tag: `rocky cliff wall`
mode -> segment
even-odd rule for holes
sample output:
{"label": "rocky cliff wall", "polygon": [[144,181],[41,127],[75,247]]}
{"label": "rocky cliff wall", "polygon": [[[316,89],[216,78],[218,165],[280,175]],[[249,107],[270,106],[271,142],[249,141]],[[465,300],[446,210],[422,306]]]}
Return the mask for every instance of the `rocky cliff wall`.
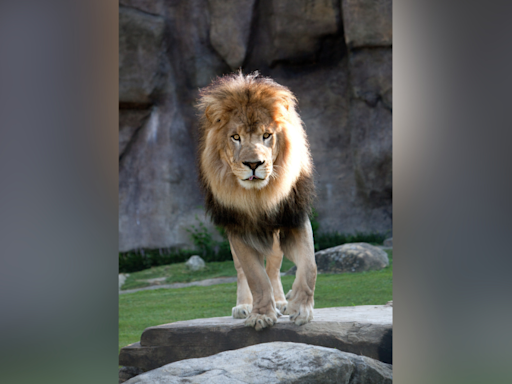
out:
{"label": "rocky cliff wall", "polygon": [[298,98],[300,114],[306,126],[316,171],[315,178],[318,196],[315,206],[322,231],[389,231],[392,224],[392,47],[391,0],[120,0],[119,16],[119,109],[119,251],[143,248],[181,247],[189,244],[186,228],[195,223],[195,215],[204,220],[203,200],[198,186],[195,158],[197,135],[196,112],[193,107],[199,88],[206,86],[215,78],[241,67],[245,73],[257,70],[291,89]]}

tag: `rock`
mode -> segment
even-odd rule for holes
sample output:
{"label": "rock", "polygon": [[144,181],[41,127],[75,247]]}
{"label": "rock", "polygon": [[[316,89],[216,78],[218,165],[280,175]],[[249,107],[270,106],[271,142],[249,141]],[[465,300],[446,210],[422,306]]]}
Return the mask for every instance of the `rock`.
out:
{"label": "rock", "polygon": [[151,103],[152,95],[160,81],[159,77],[164,76],[161,72],[161,63],[163,51],[162,47],[165,23],[163,17],[151,15],[131,8],[119,6],[119,103],[132,103],[138,105],[147,105]]}
{"label": "rock", "polygon": [[[315,207],[321,232],[387,232],[392,229],[391,138],[392,109],[391,69],[391,34],[376,45],[367,39],[373,29],[385,36],[383,25],[391,25],[391,12],[378,11],[382,1],[376,1],[377,12],[368,1],[304,0],[225,1],[215,0],[176,1],[120,0],[120,32],[119,205],[119,252],[141,249],[180,248],[193,246],[186,229],[196,224],[195,216],[204,217],[204,201],[198,184],[195,155],[197,144],[197,112],[193,107],[200,88],[209,84],[215,77],[228,73],[241,62],[245,73],[256,70],[290,88],[297,97],[299,110],[307,131],[316,172],[315,181],[318,197]],[[349,50],[344,37],[364,36],[362,46],[349,39]],[[342,20],[350,14],[354,23],[347,22],[344,30]],[[211,233],[217,233],[208,219],[205,224]],[[353,34],[353,29],[366,33]]]}
{"label": "rock", "polygon": [[123,285],[126,280],[126,278],[130,275],[127,273],[122,273],[120,274],[119,275],[119,289],[121,289]]}
{"label": "rock", "polygon": [[185,265],[190,269],[193,271],[197,271],[205,268],[205,266],[206,266],[204,261],[200,256],[194,255],[189,258]]}
{"label": "rock", "polygon": [[139,110],[122,109],[119,113],[119,158],[123,155],[128,144],[133,138],[135,134],[143,125],[150,113],[150,111],[145,109]]}
{"label": "rock", "polygon": [[382,214],[391,216],[392,188],[392,113],[380,100],[374,108],[370,106],[364,101],[352,99],[349,119],[351,127],[351,145],[353,169],[358,195],[362,202],[369,207],[384,207]]}
{"label": "rock", "polygon": [[[338,246],[315,252],[315,258],[319,273],[335,273],[358,272],[383,269],[389,265],[389,259],[385,251],[379,248],[366,243],[349,243]],[[286,272],[286,275],[295,275],[297,267],[295,266]]]}
{"label": "rock", "polygon": [[284,342],[272,342],[221,353],[209,357],[179,361],[142,374],[126,382],[128,384],[144,383],[179,384],[189,383],[220,384],[250,383],[255,384],[290,383],[347,384],[365,383],[380,384],[392,384],[392,366],[369,358],[339,351],[335,349],[296,343]]}
{"label": "rock", "polygon": [[[353,128],[351,121],[357,124],[358,115],[349,120],[351,111],[350,84],[348,56],[344,61],[333,67],[313,70],[293,77],[274,77],[277,81],[293,90],[299,101],[301,117],[305,124],[316,171],[315,182],[318,197],[315,204],[321,231],[334,231],[342,233],[348,233],[356,231],[367,232],[386,232],[391,229],[391,201],[387,199],[386,204],[375,203],[370,199],[374,196],[362,198],[358,192],[354,171],[351,137]],[[385,147],[390,158],[392,154],[391,148]],[[373,111],[369,105],[368,110]]]}
{"label": "rock", "polygon": [[321,272],[341,273],[348,272],[359,272],[383,269],[389,265],[389,260],[386,252],[376,247],[366,243],[349,243],[343,245],[323,250],[315,253],[315,257],[318,270]]}
{"label": "rock", "polygon": [[210,40],[212,45],[215,49],[233,70],[237,69],[242,65],[245,58],[248,44],[255,0],[209,0],[208,3],[211,15]]}
{"label": "rock", "polygon": [[[142,248],[154,249],[174,247],[187,247],[191,245],[186,229],[197,224],[196,216],[204,216],[204,211],[199,207],[202,201],[196,173],[190,169],[195,164],[194,145],[190,131],[185,130],[185,123],[180,113],[170,100],[164,104],[152,107],[151,113],[126,147],[119,165],[119,252]],[[212,229],[213,225],[206,223],[207,228]]]}
{"label": "rock", "polygon": [[390,46],[392,43],[392,0],[342,0],[342,9],[345,37],[346,44],[350,48],[358,47],[381,46]]}
{"label": "rock", "polygon": [[123,383],[132,378],[145,372],[141,369],[136,367],[121,367],[119,370],[119,384]]}
{"label": "rock", "polygon": [[392,54],[391,48],[363,48],[349,52],[349,67],[351,83],[352,98],[350,102],[349,121],[351,128],[351,150],[354,176],[356,183],[357,196],[363,205],[377,209],[381,209],[382,214],[391,217],[392,195]]}
{"label": "rock", "polygon": [[370,49],[362,49],[351,51],[349,55],[349,68],[351,80],[351,86],[354,98],[363,100],[372,107],[376,106],[378,99],[382,100],[384,104],[387,108],[392,109],[392,52],[391,48],[374,48]]}
{"label": "rock", "polygon": [[[126,129],[128,139],[122,144],[119,168],[119,251],[124,252],[141,249],[184,248],[192,246],[187,229],[196,224],[195,216],[204,217],[203,200],[197,179],[195,155],[197,141],[195,136],[196,112],[193,107],[198,88],[207,85],[215,75],[229,69],[208,42],[209,18],[206,2],[167,2],[157,1],[159,16],[133,9],[120,6],[120,25],[126,24],[126,28],[120,26],[120,62],[123,63],[123,39],[133,43],[135,48],[127,50],[132,55],[139,51],[144,63],[136,57],[125,64],[137,74],[134,78],[120,74],[120,89],[139,90],[134,98],[127,98],[124,91],[120,94],[120,132]],[[157,51],[155,38],[140,41],[138,19],[147,20],[153,29],[160,25],[164,26],[161,43]],[[136,124],[128,123],[121,125],[121,121],[128,110],[140,110],[149,113]],[[142,8],[151,2],[132,0],[129,4]],[[141,79],[154,79],[146,90]],[[207,220],[205,226],[215,234],[214,226]],[[130,23],[124,23],[122,19],[128,15]]]}
{"label": "rock", "polygon": [[138,9],[147,13],[158,15],[162,14],[164,11],[164,3],[163,5],[164,0],[120,0],[118,4],[129,7]]}
{"label": "rock", "polygon": [[387,238],[383,243],[384,246],[387,247],[392,247],[393,245],[393,238],[391,237],[392,238]]}
{"label": "rock", "polygon": [[303,0],[272,0],[271,27],[273,49],[270,62],[285,60],[290,61],[309,61],[315,58],[320,50],[322,40],[327,36],[336,34],[341,29],[341,22],[339,2],[332,0],[319,0],[315,1]]}
{"label": "rock", "polygon": [[121,349],[119,359],[119,365],[134,366],[147,370],[153,369],[175,361],[210,356],[220,352],[237,349],[253,345],[278,341],[288,341],[328,347],[369,357],[387,363],[392,363],[392,306],[376,305],[374,306],[361,306],[314,309],[314,321],[299,327],[289,321],[289,316],[281,316],[273,327],[257,332],[243,324],[243,320],[235,319],[230,316],[177,322],[148,328],[143,332],[140,342],[132,344]]}

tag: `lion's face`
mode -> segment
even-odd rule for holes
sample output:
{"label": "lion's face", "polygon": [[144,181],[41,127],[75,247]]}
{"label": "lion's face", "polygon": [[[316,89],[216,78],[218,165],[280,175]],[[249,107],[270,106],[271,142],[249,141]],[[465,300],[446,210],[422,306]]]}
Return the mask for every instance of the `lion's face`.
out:
{"label": "lion's face", "polygon": [[230,209],[236,209],[252,217],[266,216],[276,210],[289,196],[300,177],[309,178],[312,172],[312,165],[304,129],[295,108],[296,100],[291,91],[269,79],[239,75],[223,77],[202,91],[198,106],[201,113],[200,120],[201,124],[199,145],[200,179],[206,192],[219,204]]}
{"label": "lion's face", "polygon": [[234,117],[226,124],[224,131],[226,144],[225,149],[225,158],[238,182],[244,189],[261,189],[268,185],[271,178],[275,177],[274,168],[274,164],[278,151],[278,137],[274,125],[268,121],[264,121],[257,122],[249,126],[242,121],[242,119]]}

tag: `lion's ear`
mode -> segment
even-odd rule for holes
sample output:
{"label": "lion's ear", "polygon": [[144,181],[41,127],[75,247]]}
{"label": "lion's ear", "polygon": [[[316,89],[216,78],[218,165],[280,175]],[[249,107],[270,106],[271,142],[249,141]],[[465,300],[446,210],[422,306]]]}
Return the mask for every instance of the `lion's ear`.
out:
{"label": "lion's ear", "polygon": [[211,113],[210,112],[210,106],[208,106],[207,108],[206,106],[205,113],[204,111],[206,117],[211,124],[213,121],[213,117]]}
{"label": "lion's ear", "polygon": [[280,115],[284,116],[283,117],[288,115],[289,109],[289,104],[285,102],[281,103],[280,102],[278,110]]}
{"label": "lion's ear", "polygon": [[208,120],[211,123],[209,124],[220,123],[221,121],[221,117],[219,113],[213,113],[215,112],[212,107],[211,109],[209,105],[205,110],[205,115]]}

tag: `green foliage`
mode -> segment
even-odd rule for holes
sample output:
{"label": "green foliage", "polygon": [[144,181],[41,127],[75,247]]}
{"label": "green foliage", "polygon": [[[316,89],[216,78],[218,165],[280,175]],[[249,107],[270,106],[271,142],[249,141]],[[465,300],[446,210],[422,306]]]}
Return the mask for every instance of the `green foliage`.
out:
{"label": "green foliage", "polygon": [[337,232],[319,232],[320,225],[317,219],[318,218],[318,214],[314,207],[312,209],[312,213],[310,217],[314,240],[315,251],[317,251],[333,247],[347,243],[360,242],[366,242],[374,245],[378,244],[382,244],[384,240],[388,237],[388,233],[367,233],[357,232],[354,234],[341,234]]}
{"label": "green foliage", "polygon": [[203,223],[202,224],[196,215],[196,219],[198,222],[198,226],[192,225],[190,229],[185,229],[189,233],[191,239],[194,244],[195,248],[206,262],[231,260],[232,258],[229,243],[225,231],[221,227],[215,227],[223,239],[220,241],[216,241]]}
{"label": "green foliage", "polygon": [[217,227],[218,232],[222,237],[222,241],[216,241],[203,223],[196,217],[198,223],[185,230],[190,234],[190,238],[194,244],[194,249],[180,249],[176,250],[170,249],[142,249],[119,253],[119,273],[130,273],[140,271],[157,266],[185,262],[193,255],[199,255],[207,262],[232,260],[230,248],[225,232],[222,228]]}
{"label": "green foliage", "polygon": [[[231,250],[224,229],[220,227],[215,227],[222,238],[221,242],[216,240],[204,224],[196,217],[198,224],[186,229],[194,245],[194,250],[175,250],[149,249],[128,252],[119,254],[119,271],[123,273],[130,273],[150,268],[156,266],[184,262],[192,255],[198,254],[207,262],[216,262],[232,260]],[[317,219],[318,214],[313,207],[310,219],[313,232],[315,249],[317,251],[347,243],[358,242],[366,242],[372,244],[382,244],[389,234],[383,233],[365,233],[357,232],[354,234],[342,234],[335,232],[319,232],[320,225]]]}
{"label": "green foliage", "polygon": [[212,236],[204,224],[196,217],[197,222],[198,220],[198,226],[192,225],[190,229],[185,229],[190,235],[190,237],[196,247],[196,249],[205,261],[207,257],[214,253],[215,242]]}
{"label": "green foliage", "polygon": [[386,233],[367,233],[357,232],[354,234],[342,234],[335,232],[328,232],[324,233],[316,234],[314,236],[315,247],[315,251],[317,251],[333,247],[347,243],[362,242],[373,244],[373,245],[382,244],[384,240],[388,237]]}
{"label": "green foliage", "polygon": [[176,263],[185,262],[193,255],[198,253],[194,250],[180,250],[158,249],[141,249],[132,251],[119,253],[119,273],[130,273],[147,269],[156,266]]}

